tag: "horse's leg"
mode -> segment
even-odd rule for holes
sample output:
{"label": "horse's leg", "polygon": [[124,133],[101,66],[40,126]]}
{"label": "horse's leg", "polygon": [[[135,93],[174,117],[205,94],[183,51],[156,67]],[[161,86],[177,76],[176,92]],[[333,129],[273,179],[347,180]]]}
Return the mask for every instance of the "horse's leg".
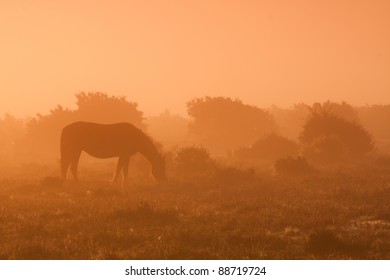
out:
{"label": "horse's leg", "polygon": [[65,181],[66,181],[70,164],[71,162],[71,158],[69,154],[70,153],[66,153],[62,152],[61,155],[61,170],[62,180]]}
{"label": "horse's leg", "polygon": [[122,186],[127,186],[128,180],[128,171],[130,156],[124,156],[123,159],[123,164],[122,168],[123,172],[123,179]]}
{"label": "horse's leg", "polygon": [[120,157],[118,159],[117,165],[114,176],[112,180],[112,185],[115,185],[116,184],[118,180],[120,175],[123,168],[123,159],[124,158]]}
{"label": "horse's leg", "polygon": [[77,151],[75,151],[72,156],[71,163],[71,171],[73,175],[74,179],[77,183],[78,179],[78,177],[77,170],[80,157],[81,153],[81,150]]}

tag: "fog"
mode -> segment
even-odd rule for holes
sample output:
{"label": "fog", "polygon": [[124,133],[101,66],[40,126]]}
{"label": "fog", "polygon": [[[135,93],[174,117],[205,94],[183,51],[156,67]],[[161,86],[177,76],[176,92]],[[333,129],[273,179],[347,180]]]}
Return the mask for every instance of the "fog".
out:
{"label": "fog", "polygon": [[[42,164],[57,166],[60,158],[59,148],[61,131],[67,125],[78,120],[107,124],[119,122],[129,122],[136,126],[152,139],[163,154],[171,154],[180,149],[189,147],[206,149],[212,158],[244,166],[274,166],[275,161],[290,157],[303,157],[313,164],[320,166],[353,162],[358,163],[367,159],[388,155],[390,151],[390,129],[386,122],[390,116],[390,105],[380,105],[355,107],[345,102],[318,102],[311,104],[300,103],[287,109],[275,106],[262,108],[227,97],[198,97],[187,101],[187,118],[167,111],[154,116],[147,116],[139,108],[138,104],[127,99],[123,96],[116,96],[98,92],[80,93],[75,95],[76,100],[75,109],[71,109],[58,105],[47,114],[39,114],[26,118],[18,118],[9,114],[4,115],[0,120],[1,145],[0,150],[2,166],[17,166],[23,164]],[[95,161],[92,157],[84,155],[86,161]]]}
{"label": "fog", "polygon": [[0,239],[0,259],[305,259],[389,259],[390,245],[390,183],[390,1],[226,0],[205,1],[157,0],[135,1],[82,1],[0,1]]}

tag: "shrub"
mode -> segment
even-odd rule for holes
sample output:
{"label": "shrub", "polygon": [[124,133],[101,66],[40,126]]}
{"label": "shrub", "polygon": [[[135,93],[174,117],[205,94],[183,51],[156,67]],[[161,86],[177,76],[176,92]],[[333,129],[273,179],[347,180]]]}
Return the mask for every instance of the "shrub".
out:
{"label": "shrub", "polygon": [[373,142],[371,137],[365,129],[361,125],[356,122],[350,122],[338,116],[327,113],[320,114],[314,113],[310,119],[306,122],[300,135],[300,140],[302,144],[304,155],[309,159],[317,163],[333,163],[339,161],[355,160],[361,158],[373,150]]}
{"label": "shrub", "polygon": [[215,165],[215,161],[211,158],[207,149],[203,147],[193,146],[187,146],[178,149],[173,152],[173,160],[176,172],[179,177],[185,176],[183,177],[203,176],[210,175],[214,171]]}

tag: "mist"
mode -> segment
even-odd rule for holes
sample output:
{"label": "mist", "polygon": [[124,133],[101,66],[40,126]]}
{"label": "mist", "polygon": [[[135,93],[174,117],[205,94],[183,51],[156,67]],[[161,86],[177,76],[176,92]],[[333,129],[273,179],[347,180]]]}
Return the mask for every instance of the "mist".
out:
{"label": "mist", "polygon": [[[153,116],[147,116],[140,108],[137,103],[129,100],[124,96],[116,96],[98,92],[80,93],[75,95],[76,101],[72,109],[59,105],[51,109],[49,114],[39,114],[25,118],[20,118],[7,114],[0,119],[1,145],[1,166],[24,164],[58,164],[59,156],[59,143],[61,131],[66,125],[79,120],[106,124],[121,122],[132,123],[152,138],[166,154],[178,148],[193,146],[205,148],[214,157],[246,165],[259,163],[272,166],[276,160],[290,156],[301,156],[311,158],[308,146],[319,145],[313,147],[319,154],[322,148],[325,154],[334,153],[344,154],[345,159],[353,159],[352,153],[361,155],[362,159],[390,154],[390,131],[386,123],[390,113],[390,105],[353,106],[345,102],[318,102],[311,104],[299,103],[289,108],[284,108],[276,106],[260,108],[254,105],[245,103],[240,100],[222,96],[216,97],[203,96],[188,100],[186,117],[165,111]],[[358,147],[353,152],[347,150],[360,141],[367,143],[365,147]],[[346,129],[350,135],[346,135],[341,131]],[[267,143],[269,137],[278,137]],[[340,164],[344,160],[334,158]],[[244,154],[251,155],[249,160]],[[326,141],[321,144],[315,141]]]}
{"label": "mist", "polygon": [[0,239],[0,259],[130,259],[155,260],[198,259],[242,260],[275,259],[390,259],[390,125],[390,1],[384,1],[184,1],[17,1],[0,1],[0,148]]}

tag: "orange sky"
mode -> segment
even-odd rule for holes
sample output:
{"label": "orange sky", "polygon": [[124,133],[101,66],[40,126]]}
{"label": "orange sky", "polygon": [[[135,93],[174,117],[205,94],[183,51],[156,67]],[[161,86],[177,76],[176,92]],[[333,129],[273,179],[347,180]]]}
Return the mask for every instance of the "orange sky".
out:
{"label": "orange sky", "polygon": [[237,1],[221,0],[207,1],[171,0],[105,1],[0,0],[0,118],[6,111],[21,117],[45,112],[59,104],[73,108],[75,101],[74,94],[80,91],[98,91],[127,96],[128,100],[138,102],[139,108],[148,115],[157,114],[167,109],[175,113],[185,114],[185,103],[193,97],[224,95],[239,98],[245,102],[263,107],[273,104],[288,106],[300,101],[309,103],[322,100],[345,101],[358,105],[381,103],[390,103],[390,0],[330,0],[324,1],[302,0],[255,0]]}

